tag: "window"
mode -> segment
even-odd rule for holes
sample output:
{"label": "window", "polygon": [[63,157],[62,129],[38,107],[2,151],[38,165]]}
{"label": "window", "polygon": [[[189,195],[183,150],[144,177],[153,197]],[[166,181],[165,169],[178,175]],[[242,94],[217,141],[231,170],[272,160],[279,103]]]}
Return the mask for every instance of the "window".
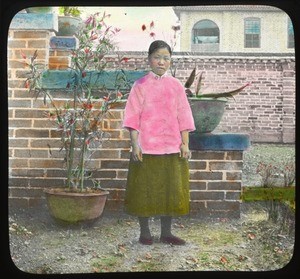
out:
{"label": "window", "polygon": [[215,43],[219,43],[219,29],[218,27],[213,21],[209,20],[201,20],[194,25],[193,30],[193,37],[192,35],[193,44],[202,44]]}
{"label": "window", "polygon": [[292,22],[290,18],[288,18],[288,48],[294,48],[294,31]]}
{"label": "window", "polygon": [[260,23],[260,19],[254,18],[247,18],[249,19],[245,19],[244,27],[245,41],[245,48],[259,48],[260,46],[260,30],[261,28]]}

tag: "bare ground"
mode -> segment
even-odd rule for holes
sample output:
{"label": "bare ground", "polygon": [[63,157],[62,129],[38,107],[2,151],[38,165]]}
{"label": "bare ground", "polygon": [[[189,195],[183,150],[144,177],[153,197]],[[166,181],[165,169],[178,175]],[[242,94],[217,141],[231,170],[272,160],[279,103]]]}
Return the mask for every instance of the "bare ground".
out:
{"label": "bare ground", "polygon": [[174,231],[177,235],[183,237],[188,243],[184,246],[175,246],[159,243],[160,222],[156,218],[151,220],[151,229],[155,239],[154,244],[150,246],[141,245],[138,241],[139,229],[136,219],[126,216],[119,218],[104,216],[92,224],[77,226],[59,226],[47,215],[34,212],[23,212],[12,213],[10,219],[10,242],[11,256],[17,268],[25,272],[42,274],[47,273],[82,273],[156,271],[262,271],[282,269],[289,262],[293,254],[294,240],[294,228],[293,218],[288,218],[285,224],[268,221],[267,207],[261,203],[244,203],[242,207],[242,214],[240,219],[207,219],[203,220],[199,219],[185,218],[174,219],[173,225]]}

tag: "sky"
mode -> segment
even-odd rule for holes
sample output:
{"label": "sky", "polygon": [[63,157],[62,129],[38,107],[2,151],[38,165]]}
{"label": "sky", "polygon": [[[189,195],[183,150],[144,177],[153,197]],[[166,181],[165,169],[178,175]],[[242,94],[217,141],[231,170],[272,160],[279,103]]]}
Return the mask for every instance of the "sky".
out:
{"label": "sky", "polygon": [[[173,10],[172,7],[79,7],[82,12],[81,18],[85,19],[89,15],[98,12],[105,12],[112,15],[106,21],[106,23],[122,30],[116,36],[115,40],[120,51],[147,51],[153,39],[149,34],[149,26],[152,21],[154,22],[154,27],[151,31],[156,33],[155,39],[161,39],[170,44],[174,33],[171,27],[179,24],[178,19]],[[176,45],[174,50],[179,50],[179,36],[178,36]],[[145,24],[147,29],[142,32],[142,25]]]}

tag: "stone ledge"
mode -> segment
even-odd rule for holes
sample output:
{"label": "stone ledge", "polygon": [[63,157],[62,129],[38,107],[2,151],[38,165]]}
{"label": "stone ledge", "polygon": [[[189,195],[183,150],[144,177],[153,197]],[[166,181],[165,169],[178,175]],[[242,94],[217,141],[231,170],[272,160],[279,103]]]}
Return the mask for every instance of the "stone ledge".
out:
{"label": "stone ledge", "polygon": [[58,16],[55,14],[40,14],[28,13],[30,14],[24,13],[17,13],[12,20],[10,25],[10,29],[19,30],[43,30],[58,31]]}
{"label": "stone ledge", "polygon": [[250,139],[249,135],[244,134],[222,133],[215,134],[213,133],[190,133],[190,150],[209,150],[213,151],[230,150],[245,150],[250,147]]}
{"label": "stone ledge", "polygon": [[[127,82],[133,82],[147,73],[144,71],[127,71],[125,70],[121,72],[114,70],[112,71],[103,71],[99,72],[95,71],[87,71],[85,76],[82,81],[84,82],[87,81],[92,84],[92,88],[105,88],[109,90],[114,90],[117,88],[115,84],[116,80],[118,79],[118,75],[124,73],[126,76]],[[42,75],[41,86],[43,89],[50,90],[65,89],[68,83],[73,84],[75,81],[76,71],[72,70],[45,70]],[[127,88],[121,88],[119,89],[129,89]]]}

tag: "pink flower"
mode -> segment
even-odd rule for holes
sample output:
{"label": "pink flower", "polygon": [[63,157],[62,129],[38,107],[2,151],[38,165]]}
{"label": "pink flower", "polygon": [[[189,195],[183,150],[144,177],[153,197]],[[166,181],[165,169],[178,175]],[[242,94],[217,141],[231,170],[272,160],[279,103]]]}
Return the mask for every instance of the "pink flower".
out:
{"label": "pink flower", "polygon": [[98,37],[98,35],[96,34],[92,34],[94,35],[91,35],[90,39],[93,40],[97,39]]}
{"label": "pink flower", "polygon": [[20,52],[23,59],[26,59],[27,57],[23,51],[21,50]]}
{"label": "pink flower", "polygon": [[29,88],[30,87],[30,83],[29,80],[26,80],[25,84],[25,88]]}
{"label": "pink flower", "polygon": [[148,35],[150,35],[150,37],[155,38],[155,34],[156,33],[152,32]]}
{"label": "pink flower", "polygon": [[93,19],[92,15],[91,17],[90,15],[85,22],[86,25],[90,24]]}
{"label": "pink flower", "polygon": [[154,22],[153,20],[150,24],[150,29],[154,28]]}
{"label": "pink flower", "polygon": [[124,57],[121,59],[121,63],[123,60],[125,63],[129,61],[128,60],[131,58]]}

